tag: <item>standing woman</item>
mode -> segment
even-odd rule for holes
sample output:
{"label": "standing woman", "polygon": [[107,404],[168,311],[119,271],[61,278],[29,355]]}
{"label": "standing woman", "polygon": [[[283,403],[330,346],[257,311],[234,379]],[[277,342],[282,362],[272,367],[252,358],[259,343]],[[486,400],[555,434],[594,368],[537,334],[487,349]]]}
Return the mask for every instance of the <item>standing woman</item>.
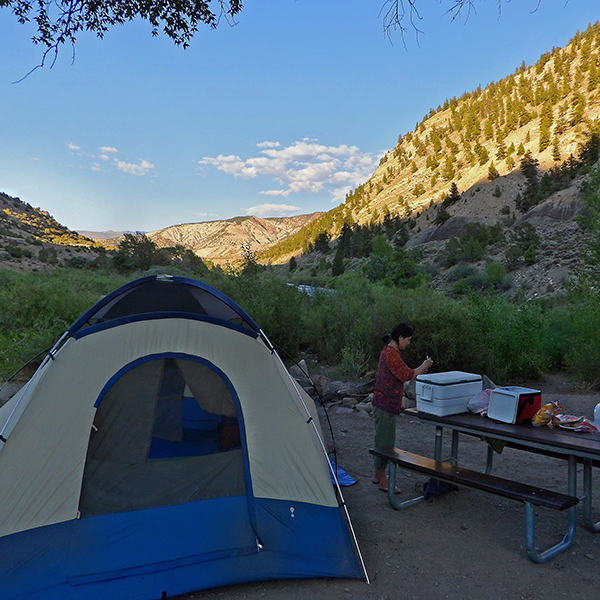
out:
{"label": "standing woman", "polygon": [[[375,422],[375,432],[374,447],[395,447],[396,416],[400,413],[404,389],[404,383],[427,371],[434,362],[428,357],[420,366],[415,369],[408,367],[402,357],[401,352],[407,348],[414,333],[414,329],[406,323],[400,323],[382,340],[388,343],[380,354],[377,377],[374,390],[372,403]],[[375,472],[373,483],[378,484],[381,491],[388,491],[388,477],[386,471],[387,461],[379,457],[374,457]],[[395,492],[399,493],[400,489],[396,488]]]}

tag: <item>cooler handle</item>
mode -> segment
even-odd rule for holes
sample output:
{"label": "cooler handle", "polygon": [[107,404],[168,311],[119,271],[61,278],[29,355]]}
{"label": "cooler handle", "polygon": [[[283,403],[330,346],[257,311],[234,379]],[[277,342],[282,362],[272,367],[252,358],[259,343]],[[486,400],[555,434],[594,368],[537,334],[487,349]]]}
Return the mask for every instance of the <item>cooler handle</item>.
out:
{"label": "cooler handle", "polygon": [[422,388],[421,400],[425,401],[430,402],[433,400],[433,385],[424,384],[423,383]]}

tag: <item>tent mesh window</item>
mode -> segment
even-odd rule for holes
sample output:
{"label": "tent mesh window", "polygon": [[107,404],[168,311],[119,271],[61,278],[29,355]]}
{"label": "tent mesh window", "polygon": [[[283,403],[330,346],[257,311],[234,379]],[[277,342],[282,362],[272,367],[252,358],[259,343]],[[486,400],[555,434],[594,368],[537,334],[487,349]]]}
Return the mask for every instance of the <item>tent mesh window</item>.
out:
{"label": "tent mesh window", "polygon": [[149,280],[131,288],[118,295],[107,303],[99,303],[97,310],[91,309],[86,321],[80,325],[78,329],[136,315],[146,314],[177,313],[210,317],[252,329],[252,325],[248,323],[242,314],[236,310],[233,306],[217,296],[208,289],[197,287],[181,282],[169,280]]}
{"label": "tent mesh window", "polygon": [[84,473],[80,506],[81,516],[87,516],[166,506],[225,496],[243,495],[246,491],[241,440],[234,399],[227,384],[221,375],[202,362],[179,358],[160,358],[143,362],[125,372],[101,399],[95,417],[89,444]]}

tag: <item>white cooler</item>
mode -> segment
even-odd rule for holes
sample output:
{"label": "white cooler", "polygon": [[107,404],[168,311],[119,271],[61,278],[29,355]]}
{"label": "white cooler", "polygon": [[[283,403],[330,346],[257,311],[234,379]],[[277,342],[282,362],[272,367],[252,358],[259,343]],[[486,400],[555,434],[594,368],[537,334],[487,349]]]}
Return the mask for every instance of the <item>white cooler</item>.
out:
{"label": "white cooler", "polygon": [[483,389],[483,381],[480,375],[458,371],[450,371],[439,373],[418,375],[416,381],[417,410],[439,416],[443,416],[467,412],[467,407],[469,400]]}

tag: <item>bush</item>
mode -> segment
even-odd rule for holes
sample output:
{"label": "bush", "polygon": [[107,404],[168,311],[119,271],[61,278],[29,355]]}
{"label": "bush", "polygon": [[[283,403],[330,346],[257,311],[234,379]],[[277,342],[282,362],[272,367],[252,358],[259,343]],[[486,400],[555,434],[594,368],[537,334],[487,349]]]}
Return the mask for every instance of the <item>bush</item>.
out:
{"label": "bush", "polygon": [[[435,360],[435,371],[460,370],[484,374],[500,385],[514,384],[520,378],[534,379],[551,370],[563,369],[593,385],[600,383],[600,301],[592,286],[575,290],[566,298],[558,298],[550,302],[520,302],[495,294],[486,297],[472,290],[483,285],[497,288],[504,283],[505,270],[500,263],[490,263],[483,274],[467,264],[458,264],[451,273],[459,299],[449,298],[430,289],[413,256],[404,254],[388,262],[389,278],[373,282],[359,272],[347,273],[335,278],[321,276],[320,285],[335,284],[335,289],[310,296],[285,283],[270,269],[251,275],[236,276],[217,268],[207,271],[203,279],[240,304],[252,317],[282,354],[294,357],[302,350],[313,353],[324,366],[340,366],[346,375],[355,376],[375,368],[382,346],[381,337],[400,321],[408,321],[415,329],[415,334],[404,356],[409,366],[418,366],[428,354]],[[52,345],[67,328],[100,298],[141,273],[124,276],[105,270],[59,269],[23,274],[0,269],[0,378],[5,378],[32,357]],[[182,273],[181,269],[170,266],[159,271]],[[402,272],[400,288],[390,282]]]}
{"label": "bush", "polygon": [[39,353],[54,344],[58,339],[84,312],[105,295],[123,283],[125,279],[114,274],[105,274],[98,276],[78,270],[58,269],[54,271],[43,271],[24,274],[6,270],[0,271],[0,352],[0,378],[6,378]]}
{"label": "bush", "polygon": [[494,261],[487,264],[485,268],[484,282],[487,287],[498,288],[504,285],[506,277],[506,267],[497,261]]}
{"label": "bush", "polygon": [[592,387],[597,387],[600,383],[600,298],[595,294],[590,293],[587,297],[579,298],[577,302],[573,303],[570,315],[565,321],[568,325],[568,332],[565,332],[565,340],[569,340],[564,355],[565,365],[569,371],[582,379]]}

